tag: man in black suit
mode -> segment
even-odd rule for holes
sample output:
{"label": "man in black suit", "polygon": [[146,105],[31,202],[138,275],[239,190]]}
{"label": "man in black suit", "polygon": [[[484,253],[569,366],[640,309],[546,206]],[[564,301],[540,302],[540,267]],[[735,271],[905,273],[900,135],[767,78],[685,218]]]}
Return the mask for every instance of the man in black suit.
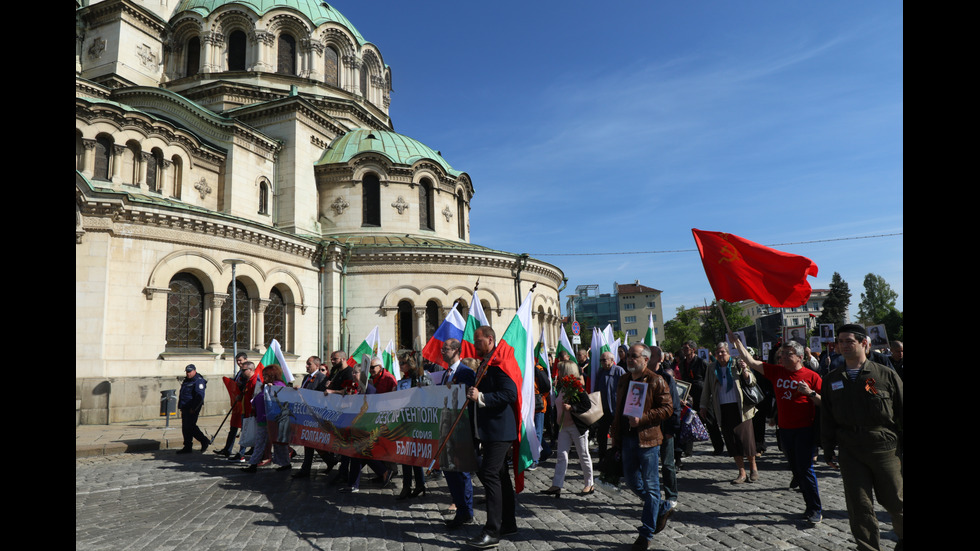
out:
{"label": "man in black suit", "polygon": [[[306,366],[307,373],[303,379],[300,388],[322,392],[326,390],[328,379],[327,374],[320,370],[321,360],[318,356],[312,356],[307,359]],[[323,461],[328,465],[327,474],[332,470],[338,460],[331,453],[304,446],[304,459],[301,469],[293,475],[293,478],[305,478],[310,476],[314,453],[318,453]]]}
{"label": "man in black suit", "polygon": [[[477,405],[477,430],[483,453],[483,459],[478,475],[484,487],[487,503],[487,520],[480,535],[467,541],[468,545],[483,549],[498,546],[500,536],[517,533],[515,514],[515,492],[506,464],[507,452],[518,437],[514,404],[518,397],[516,383],[497,365],[499,360],[495,359],[487,367],[486,374],[476,387],[468,387],[466,396]],[[494,348],[495,334],[489,326],[482,326],[474,333],[474,343],[477,353],[486,358]]]}

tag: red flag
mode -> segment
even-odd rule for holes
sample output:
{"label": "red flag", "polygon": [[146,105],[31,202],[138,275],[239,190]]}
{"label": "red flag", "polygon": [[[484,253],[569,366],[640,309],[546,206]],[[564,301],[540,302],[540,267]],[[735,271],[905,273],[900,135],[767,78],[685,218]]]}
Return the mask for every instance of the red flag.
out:
{"label": "red flag", "polygon": [[707,277],[717,299],[733,302],[748,299],[754,300],[758,303],[778,307],[796,307],[806,303],[811,293],[811,288],[806,276],[818,276],[818,266],[808,258],[779,251],[747,240],[732,234],[692,229]]}

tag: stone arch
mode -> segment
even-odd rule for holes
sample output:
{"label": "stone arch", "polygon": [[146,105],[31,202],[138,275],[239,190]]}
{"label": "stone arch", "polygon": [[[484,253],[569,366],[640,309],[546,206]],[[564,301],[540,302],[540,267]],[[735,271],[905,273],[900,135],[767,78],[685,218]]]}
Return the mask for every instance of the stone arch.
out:
{"label": "stone arch", "polygon": [[305,304],[305,297],[304,288],[298,276],[288,269],[278,267],[269,271],[266,278],[265,285],[265,294],[274,287],[279,288],[287,302],[294,303],[300,305]]}
{"label": "stone arch", "polygon": [[[197,277],[203,286],[206,293],[215,293],[216,283],[222,281],[222,269],[220,261],[197,251],[189,250],[182,250],[170,253],[158,261],[151,270],[147,281],[146,290],[149,298],[151,291],[168,288],[169,282],[176,273],[187,272]],[[227,281],[220,289],[222,294],[227,286]]]}

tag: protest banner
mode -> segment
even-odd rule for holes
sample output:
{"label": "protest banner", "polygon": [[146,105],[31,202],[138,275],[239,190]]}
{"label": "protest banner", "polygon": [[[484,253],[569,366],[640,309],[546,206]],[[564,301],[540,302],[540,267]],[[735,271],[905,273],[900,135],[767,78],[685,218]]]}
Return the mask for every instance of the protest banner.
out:
{"label": "protest banner", "polygon": [[[466,400],[464,386],[417,387],[383,394],[326,395],[316,391],[286,387],[268,387],[265,398],[271,439],[355,457],[426,467],[430,465],[435,453]],[[464,412],[463,420],[452,434],[437,462],[438,468],[455,471],[477,471],[468,412]]]}

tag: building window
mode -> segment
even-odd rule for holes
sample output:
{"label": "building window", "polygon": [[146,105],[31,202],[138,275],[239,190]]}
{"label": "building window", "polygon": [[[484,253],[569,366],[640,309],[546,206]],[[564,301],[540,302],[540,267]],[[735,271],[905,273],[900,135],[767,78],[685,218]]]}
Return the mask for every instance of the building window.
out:
{"label": "building window", "polygon": [[652,314],[652,319],[655,323],[657,320],[657,316],[656,314]]}
{"label": "building window", "polygon": [[629,336],[637,336],[638,334],[638,330],[636,329],[628,329],[625,333]]}
{"label": "building window", "polygon": [[635,303],[628,303],[624,304],[624,310],[634,310],[635,308]]}
{"label": "building window", "polygon": [[284,33],[278,37],[277,52],[278,58],[277,69],[277,73],[288,75],[295,75],[296,61],[296,42],[295,38],[288,34]]}
{"label": "building window", "polygon": [[228,40],[227,63],[229,71],[246,71],[246,57],[247,51],[246,40],[246,36],[244,32],[240,30],[236,30],[230,34]]}
{"label": "building window", "polygon": [[635,317],[637,316],[625,316],[624,321],[624,323],[636,323],[637,318]]}
{"label": "building window", "polygon": [[264,182],[260,182],[259,191],[259,196],[258,200],[259,208],[258,213],[264,215],[268,214],[269,194],[269,186],[267,182],[263,181]]}
{"label": "building window", "polygon": [[247,289],[242,282],[236,281],[234,286],[237,304],[237,335],[234,335],[233,326],[233,310],[232,287],[230,283],[227,291],[229,296],[225,300],[221,309],[221,345],[226,349],[232,349],[236,340],[240,351],[249,349],[250,321],[250,301]]}
{"label": "building window", "polygon": [[172,164],[173,184],[172,188],[173,192],[172,196],[177,199],[181,199],[182,175],[182,158],[176,155],[172,157]]}
{"label": "building window", "polygon": [[149,191],[160,193],[162,189],[163,182],[161,182],[163,163],[162,151],[158,149],[154,148],[147,162],[146,173],[147,171],[146,180]]}
{"label": "building window", "polygon": [[419,201],[420,229],[427,230],[434,230],[434,226],[433,213],[434,209],[433,186],[431,180],[424,178],[418,183],[419,193]]}
{"label": "building window", "polygon": [[170,290],[167,297],[166,326],[167,349],[173,349],[204,348],[204,292],[203,287],[197,278],[187,273],[178,273],[170,280]]}
{"label": "building window", "polygon": [[466,236],[465,209],[465,203],[461,194],[457,199],[457,214],[458,234],[459,238],[465,240]]}
{"label": "building window", "polygon": [[105,135],[101,135],[96,138],[96,146],[94,152],[95,158],[94,179],[109,181],[110,175],[111,157],[114,143],[112,139]]}
{"label": "building window", "polygon": [[395,333],[397,337],[397,341],[396,346],[400,349],[413,349],[414,332],[413,327],[414,310],[413,305],[409,300],[403,300],[398,303],[395,324]]}
{"label": "building window", "polygon": [[339,72],[340,68],[338,52],[332,47],[327,46],[324,53],[325,61],[325,67],[324,72],[326,84],[339,87]]}
{"label": "building window", "polygon": [[368,88],[368,84],[369,76],[368,67],[366,63],[362,63],[360,67],[359,76],[359,87],[361,95],[367,100]]}
{"label": "building window", "polygon": [[656,303],[655,301],[651,301],[647,303],[647,308],[656,308]]}
{"label": "building window", "polygon": [[194,76],[199,72],[200,68],[201,43],[199,37],[193,37],[187,42],[186,51],[185,76]]}
{"label": "building window", "polygon": [[426,338],[428,339],[433,336],[440,323],[439,314],[439,306],[435,301],[431,300],[426,303],[425,317],[426,329]]}
{"label": "building window", "polygon": [[362,191],[363,217],[362,226],[380,227],[381,223],[380,206],[380,182],[378,176],[372,173],[370,173],[364,176],[362,183]]}
{"label": "building window", "polygon": [[286,331],[286,311],[285,302],[282,295],[275,287],[271,292],[264,316],[264,337],[267,343],[271,343],[272,339],[276,339],[283,350],[287,350]]}

